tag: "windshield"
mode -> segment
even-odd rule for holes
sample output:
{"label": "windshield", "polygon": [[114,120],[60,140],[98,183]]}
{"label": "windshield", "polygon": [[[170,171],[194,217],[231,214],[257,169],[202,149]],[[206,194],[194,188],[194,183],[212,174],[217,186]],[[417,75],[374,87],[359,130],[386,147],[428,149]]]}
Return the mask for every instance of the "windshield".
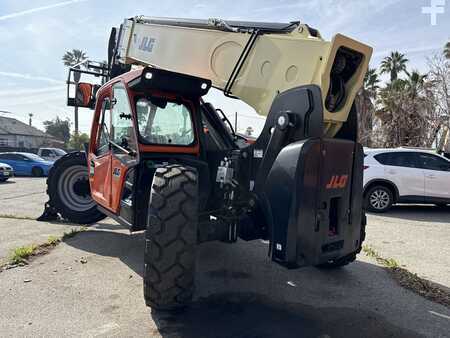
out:
{"label": "windshield", "polygon": [[157,98],[141,98],[136,102],[136,107],[139,131],[140,135],[144,142],[153,144],[176,145],[191,145],[194,141],[194,134],[190,111],[184,104],[180,103],[167,101]]}
{"label": "windshield", "polygon": [[53,149],[55,153],[59,156],[63,156],[63,155],[67,154],[64,150],[60,149]]}
{"label": "windshield", "polygon": [[29,153],[25,153],[27,154],[21,154],[24,156],[32,160],[37,161],[45,161],[44,159],[39,156],[35,154]]}

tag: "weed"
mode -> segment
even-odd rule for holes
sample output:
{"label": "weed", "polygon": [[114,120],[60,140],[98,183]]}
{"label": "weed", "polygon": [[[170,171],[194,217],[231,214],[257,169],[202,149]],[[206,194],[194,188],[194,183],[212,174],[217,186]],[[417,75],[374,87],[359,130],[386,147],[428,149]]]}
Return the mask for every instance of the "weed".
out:
{"label": "weed", "polygon": [[10,259],[10,264],[17,264],[26,262],[26,259],[30,257],[35,251],[38,247],[37,246],[33,244],[34,245],[24,246],[20,247],[13,250]]}
{"label": "weed", "polygon": [[363,248],[363,252],[368,256],[375,259],[379,264],[385,267],[394,279],[398,283],[403,287],[408,289],[428,299],[441,304],[450,308],[450,292],[441,288],[435,284],[427,280],[423,279],[416,274],[402,268],[396,260],[392,258],[384,258],[370,246],[364,245]]}

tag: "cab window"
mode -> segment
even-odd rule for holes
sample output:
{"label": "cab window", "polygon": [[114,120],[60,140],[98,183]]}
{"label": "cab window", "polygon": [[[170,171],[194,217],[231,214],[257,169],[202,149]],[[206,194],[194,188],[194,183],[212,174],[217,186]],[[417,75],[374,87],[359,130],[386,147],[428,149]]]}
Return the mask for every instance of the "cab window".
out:
{"label": "cab window", "polygon": [[110,127],[110,102],[109,98],[105,98],[102,103],[102,108],[99,120],[99,130],[97,135],[96,150],[96,155],[103,155],[109,151],[109,139],[110,135],[109,131]]}
{"label": "cab window", "polygon": [[194,141],[194,130],[190,112],[188,108],[182,103],[168,101],[157,98],[140,98],[136,103],[136,108],[139,130],[140,135],[144,143],[163,145],[171,145],[184,146],[191,145]]}
{"label": "cab window", "polygon": [[[130,106],[127,92],[125,88],[122,84],[118,84],[113,87],[113,97],[111,115],[112,120],[111,125],[111,131],[110,138],[115,144],[127,150],[136,150],[137,148],[133,126],[132,111]],[[123,152],[117,147],[113,147],[113,153],[119,153]]]}

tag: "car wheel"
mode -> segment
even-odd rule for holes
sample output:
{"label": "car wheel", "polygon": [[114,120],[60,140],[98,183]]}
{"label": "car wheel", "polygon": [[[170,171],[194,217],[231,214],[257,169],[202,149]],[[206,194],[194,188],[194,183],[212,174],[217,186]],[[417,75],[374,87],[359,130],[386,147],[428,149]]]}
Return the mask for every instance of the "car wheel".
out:
{"label": "car wheel", "polygon": [[391,207],[393,203],[393,195],[392,191],[388,188],[384,186],[374,186],[367,192],[366,197],[366,205],[369,211],[381,213],[388,211]]}
{"label": "car wheel", "polygon": [[38,167],[33,167],[32,170],[32,176],[35,177],[42,177],[44,174],[44,172],[42,168]]}

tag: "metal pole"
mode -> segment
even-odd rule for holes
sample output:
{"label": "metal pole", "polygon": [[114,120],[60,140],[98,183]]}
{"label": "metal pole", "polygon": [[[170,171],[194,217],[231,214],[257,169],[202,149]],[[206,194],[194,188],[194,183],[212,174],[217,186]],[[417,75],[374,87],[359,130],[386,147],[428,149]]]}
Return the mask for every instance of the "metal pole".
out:
{"label": "metal pole", "polygon": [[79,132],[78,127],[78,106],[75,106],[74,108],[74,112],[75,128],[75,135],[78,135]]}

